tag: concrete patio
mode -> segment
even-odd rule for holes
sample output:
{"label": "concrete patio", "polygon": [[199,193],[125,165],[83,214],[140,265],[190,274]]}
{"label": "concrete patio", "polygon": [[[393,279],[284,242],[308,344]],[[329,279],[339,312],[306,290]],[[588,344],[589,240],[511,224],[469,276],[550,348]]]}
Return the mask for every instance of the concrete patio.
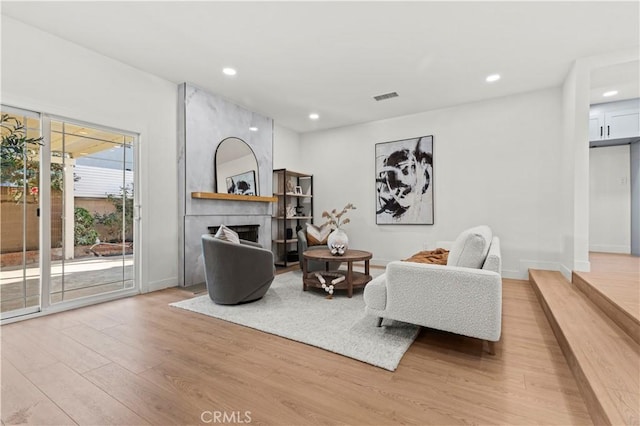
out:
{"label": "concrete patio", "polygon": [[[64,261],[53,261],[51,269],[51,303],[70,300],[97,294],[132,288],[133,284],[133,255],[108,257],[88,257]],[[22,267],[5,267],[0,270],[0,313],[39,305],[40,270],[38,266],[31,264],[24,271]]]}

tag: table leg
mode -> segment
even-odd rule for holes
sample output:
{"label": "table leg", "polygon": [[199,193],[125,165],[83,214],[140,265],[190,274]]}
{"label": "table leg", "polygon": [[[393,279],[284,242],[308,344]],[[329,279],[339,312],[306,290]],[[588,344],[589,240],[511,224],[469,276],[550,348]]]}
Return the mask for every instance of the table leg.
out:
{"label": "table leg", "polygon": [[368,258],[366,261],[365,259],[365,275],[370,275],[369,262]]}
{"label": "table leg", "polygon": [[351,298],[353,294],[353,263],[352,261],[348,261],[347,283],[348,297]]}
{"label": "table leg", "polygon": [[307,286],[305,280],[307,278],[308,270],[308,259],[303,257],[303,291],[307,291]]}
{"label": "table leg", "polygon": [[330,268],[329,269],[330,262],[326,261],[328,262],[325,262],[325,271],[328,272]]}

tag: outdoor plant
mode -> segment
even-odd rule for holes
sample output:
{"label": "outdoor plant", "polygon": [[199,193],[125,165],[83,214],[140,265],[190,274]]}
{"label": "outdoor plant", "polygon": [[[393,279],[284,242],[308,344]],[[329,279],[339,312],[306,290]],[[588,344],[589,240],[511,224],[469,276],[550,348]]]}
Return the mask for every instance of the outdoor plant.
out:
{"label": "outdoor plant", "polygon": [[95,213],[94,218],[96,223],[104,226],[107,230],[106,240],[114,242],[123,242],[123,228],[128,232],[132,230],[133,222],[133,188],[122,187],[119,195],[109,194],[106,199],[114,206],[115,211],[103,214]]}
{"label": "outdoor plant", "polygon": [[[39,147],[43,145],[42,137],[35,138],[27,137],[27,131],[23,123],[17,118],[6,113],[1,115],[0,124],[2,132],[2,144],[0,150],[0,182],[11,187],[11,191],[14,201],[19,202],[31,195],[31,201],[37,202],[39,193]],[[62,190],[63,164],[51,163],[51,188],[55,190]],[[51,155],[59,155],[57,152]]]}
{"label": "outdoor plant", "polygon": [[75,225],[74,228],[74,242],[76,246],[81,245],[90,245],[95,244],[98,238],[98,234],[94,227],[94,218],[87,209],[80,207],[75,207],[74,212]]}
{"label": "outdoor plant", "polygon": [[349,203],[340,211],[334,208],[331,212],[325,211],[322,213],[322,217],[327,219],[324,225],[329,225],[333,229],[339,229],[343,225],[350,223],[350,218],[343,218],[344,215],[348,213],[349,210],[354,210],[357,208],[351,203]]}
{"label": "outdoor plant", "polygon": [[38,149],[42,144],[42,137],[36,138],[29,138],[24,125],[19,119],[8,114],[2,114],[0,122],[2,133],[2,143],[0,151],[0,182],[11,185],[14,200],[19,201],[25,198],[25,189],[37,202],[38,188]]}

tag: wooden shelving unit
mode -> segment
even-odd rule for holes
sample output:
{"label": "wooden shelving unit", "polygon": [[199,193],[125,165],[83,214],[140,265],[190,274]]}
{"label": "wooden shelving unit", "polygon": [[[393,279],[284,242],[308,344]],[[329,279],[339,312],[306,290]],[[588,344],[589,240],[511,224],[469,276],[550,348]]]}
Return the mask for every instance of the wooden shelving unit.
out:
{"label": "wooden shelving unit", "polygon": [[[276,265],[285,267],[294,265],[299,263],[299,254],[297,248],[297,230],[304,227],[307,222],[313,223],[313,175],[297,172],[286,169],[273,170],[273,184],[275,200],[272,221],[272,247]],[[291,214],[293,210],[296,214]]]}
{"label": "wooden shelving unit", "polygon": [[286,193],[275,193],[272,195],[277,196],[286,196],[284,195],[291,197],[310,198],[312,197],[312,195],[304,194]]}

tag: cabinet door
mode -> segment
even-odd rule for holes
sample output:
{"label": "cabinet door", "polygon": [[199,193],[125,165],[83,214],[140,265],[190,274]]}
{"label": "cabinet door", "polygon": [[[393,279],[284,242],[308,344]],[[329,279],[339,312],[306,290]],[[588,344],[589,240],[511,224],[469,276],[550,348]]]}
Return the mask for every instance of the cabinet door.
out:
{"label": "cabinet door", "polygon": [[604,139],[604,117],[601,113],[597,115],[591,115],[589,122],[589,141],[596,141]]}
{"label": "cabinet door", "polygon": [[606,113],[605,114],[605,137],[608,139],[615,139],[640,136],[640,112],[637,110],[622,110]]}

